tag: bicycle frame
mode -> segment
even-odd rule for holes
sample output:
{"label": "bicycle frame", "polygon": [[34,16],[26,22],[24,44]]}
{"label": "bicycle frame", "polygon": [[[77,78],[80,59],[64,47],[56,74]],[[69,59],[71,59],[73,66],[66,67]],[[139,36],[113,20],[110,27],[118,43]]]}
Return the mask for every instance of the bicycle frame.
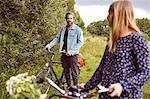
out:
{"label": "bicycle frame", "polygon": [[55,94],[49,97],[50,98],[54,97],[54,96],[66,98],[73,99],[80,99],[89,98],[95,96],[100,93],[107,92],[109,92],[109,89],[104,87],[100,85],[96,86],[100,89],[96,91],[91,93],[87,93],[81,92],[81,90],[78,92],[66,91],[62,89],[58,86],[50,79],[46,77],[47,78],[45,78],[52,87],[57,90],[60,94]]}
{"label": "bicycle frame", "polygon": [[[38,71],[36,75],[37,79],[37,82],[41,84],[41,87],[43,87],[43,86],[45,83],[44,84],[45,80],[44,82],[45,77],[49,77],[48,78],[53,80],[53,82],[55,78],[55,83],[60,84],[58,85],[63,85],[62,88],[64,85],[59,81],[60,77],[59,80],[53,68],[53,65],[60,64],[62,63],[57,61],[52,61],[54,60],[54,56],[57,54],[60,54],[55,52],[50,51],[50,53],[53,55],[48,59],[50,59],[49,63],[46,63],[44,68],[43,66],[39,71]],[[44,89],[44,93],[46,93],[47,94],[50,88],[50,85],[48,85],[48,87]]]}

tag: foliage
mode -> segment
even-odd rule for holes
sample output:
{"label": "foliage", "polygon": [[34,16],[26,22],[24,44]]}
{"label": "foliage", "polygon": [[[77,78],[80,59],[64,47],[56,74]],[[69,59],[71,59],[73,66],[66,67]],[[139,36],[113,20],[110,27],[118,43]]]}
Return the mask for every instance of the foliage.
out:
{"label": "foliage", "polygon": [[148,40],[150,41],[150,20],[146,18],[142,18],[144,19],[136,19],[137,24],[141,31],[144,33],[144,37]]}
{"label": "foliage", "polygon": [[109,27],[107,21],[108,20],[106,20],[102,21],[94,22],[87,26],[87,31],[92,34],[95,34],[100,36],[104,36],[108,37],[109,35]]}
{"label": "foliage", "polygon": [[75,22],[78,26],[82,28],[84,32],[85,29],[83,19],[82,21],[79,13],[78,10],[75,14]]}
{"label": "foliage", "polygon": [[150,20],[146,18],[142,18],[144,19],[136,19],[137,24],[141,31],[145,33],[150,35]]}
{"label": "foliage", "polygon": [[73,0],[65,0],[67,1],[67,5],[68,7],[67,11],[73,11],[71,12],[75,13],[75,23],[80,27],[83,29],[85,29],[83,20],[82,20],[78,11],[76,13],[74,9],[75,9],[74,7],[75,1]]}
{"label": "foliage", "polygon": [[[110,29],[106,20],[102,21],[94,22],[87,26],[87,31],[88,29],[89,33],[98,35],[108,37],[109,35],[109,29]],[[143,33],[145,38],[148,40],[150,40],[150,20],[146,18],[142,18],[144,19],[136,19],[137,24],[140,29]]]}
{"label": "foliage", "polygon": [[25,98],[31,99],[35,98],[38,99],[41,95],[41,94],[38,84],[36,82],[36,77],[32,75],[33,76],[28,76],[28,73],[22,73],[24,74],[19,74],[16,76],[12,76],[6,83],[7,86],[6,87],[7,90],[11,96],[15,99],[27,99]]}
{"label": "foliage", "polygon": [[[49,55],[44,49],[45,45],[51,41],[53,39],[60,29],[61,26],[65,24],[64,16],[66,12],[70,9],[70,11],[74,10],[72,6],[71,10],[68,5],[75,5],[73,4],[75,3],[71,4],[73,0],[0,0],[0,54],[0,85],[2,86],[0,89],[0,98],[7,98],[7,95],[5,89],[5,83],[11,76],[24,72],[29,72],[29,74],[35,74],[35,73],[40,67],[44,66],[45,62],[49,60]],[[53,48],[58,50],[58,47]],[[80,19],[78,18],[78,20],[82,20]]]}
{"label": "foliage", "polygon": [[[57,2],[53,0],[21,0],[23,1],[17,0],[10,0],[2,2],[5,3],[1,7],[1,26],[0,30],[1,36],[1,47],[0,49],[2,54],[1,55],[1,60],[0,62],[2,70],[4,70],[7,68],[15,68],[19,69],[19,67],[23,66],[28,68],[28,70],[30,65],[30,67],[43,63],[46,57],[43,52],[43,48],[49,41],[57,32],[62,24],[64,23],[63,16],[65,12],[67,7],[65,9],[66,4],[64,1],[58,0],[57,1]],[[63,9],[59,8],[59,6],[65,7]]]}

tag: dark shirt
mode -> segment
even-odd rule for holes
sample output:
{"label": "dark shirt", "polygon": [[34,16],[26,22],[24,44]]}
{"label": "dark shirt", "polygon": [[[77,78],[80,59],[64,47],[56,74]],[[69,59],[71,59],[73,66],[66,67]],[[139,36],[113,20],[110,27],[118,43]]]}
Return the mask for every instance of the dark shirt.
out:
{"label": "dark shirt", "polygon": [[62,52],[63,50],[67,51],[67,41],[68,35],[68,31],[67,26],[66,28],[63,41],[64,41],[63,47],[62,48]]}
{"label": "dark shirt", "polygon": [[100,83],[104,86],[107,87],[114,83],[119,83],[122,85],[123,89],[123,91],[120,97],[118,98],[112,98],[107,95],[107,93],[101,93],[100,95],[100,99],[141,99],[141,87],[149,78],[150,80],[150,67],[149,60],[148,55],[149,57],[148,47],[145,40],[144,39],[138,32],[136,32],[124,37],[120,37],[117,41],[116,50],[114,53],[109,52],[109,49],[107,45],[105,51],[105,52],[99,66],[92,77],[91,78],[85,85],[85,89],[88,90],[90,90]]}

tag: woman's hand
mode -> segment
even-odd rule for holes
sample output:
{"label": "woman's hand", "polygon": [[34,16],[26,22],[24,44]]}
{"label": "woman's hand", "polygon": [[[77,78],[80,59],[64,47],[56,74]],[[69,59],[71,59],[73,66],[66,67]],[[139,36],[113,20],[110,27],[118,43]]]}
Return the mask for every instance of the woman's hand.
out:
{"label": "woman's hand", "polygon": [[123,89],[120,83],[114,83],[116,84],[111,84],[109,87],[109,89],[113,89],[114,90],[110,93],[107,94],[112,97],[118,96],[118,98],[121,94],[123,90]]}
{"label": "woman's hand", "polygon": [[82,89],[84,89],[84,87],[85,83],[81,83],[80,85],[79,83],[79,87]]}
{"label": "woman's hand", "polygon": [[84,92],[89,92],[89,90],[87,89],[85,89],[85,83],[81,83],[80,85],[79,83],[79,87],[81,90],[79,91]]}

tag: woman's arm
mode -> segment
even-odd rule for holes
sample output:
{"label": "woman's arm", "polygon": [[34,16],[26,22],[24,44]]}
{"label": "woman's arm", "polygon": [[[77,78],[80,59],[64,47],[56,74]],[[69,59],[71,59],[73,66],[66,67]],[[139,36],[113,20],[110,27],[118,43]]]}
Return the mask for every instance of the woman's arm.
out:
{"label": "woman's arm", "polygon": [[121,81],[120,82],[123,87],[123,89],[127,89],[125,90],[132,88],[132,87],[139,88],[143,85],[144,85],[144,83],[150,79],[150,65],[149,54],[148,47],[146,43],[146,42],[142,36],[138,34],[138,35],[133,36],[133,53],[136,60],[135,63],[136,61],[136,67],[137,71],[136,69],[137,74],[132,77],[129,78],[125,80]]}

